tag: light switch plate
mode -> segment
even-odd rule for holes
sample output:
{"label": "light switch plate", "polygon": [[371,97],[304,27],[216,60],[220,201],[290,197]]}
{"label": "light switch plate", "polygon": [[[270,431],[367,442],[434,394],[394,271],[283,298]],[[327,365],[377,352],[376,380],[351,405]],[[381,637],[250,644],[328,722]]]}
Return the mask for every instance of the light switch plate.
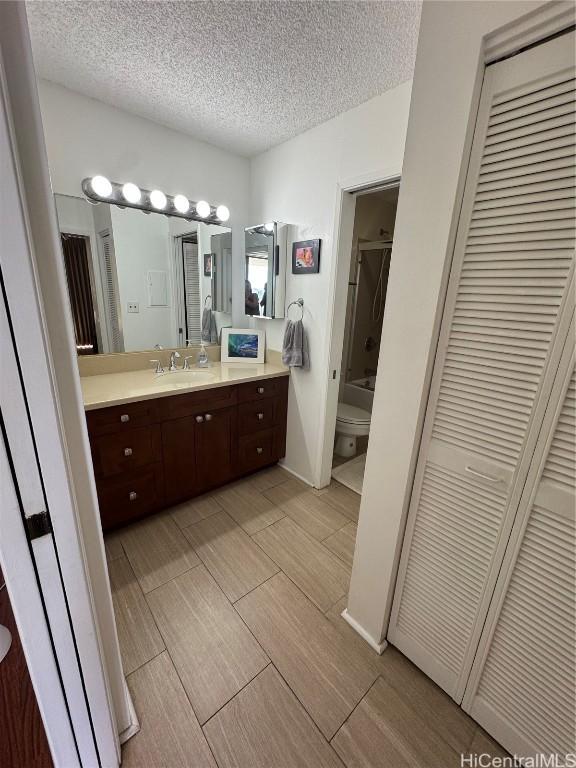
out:
{"label": "light switch plate", "polygon": [[128,302],[127,307],[127,311],[130,313],[139,313],[139,302]]}

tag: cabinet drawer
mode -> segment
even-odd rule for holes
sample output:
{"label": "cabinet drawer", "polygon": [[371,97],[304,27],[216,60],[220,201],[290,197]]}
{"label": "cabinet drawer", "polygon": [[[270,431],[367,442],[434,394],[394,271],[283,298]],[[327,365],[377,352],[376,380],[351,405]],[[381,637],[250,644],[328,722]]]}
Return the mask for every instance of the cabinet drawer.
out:
{"label": "cabinet drawer", "polygon": [[278,407],[278,400],[275,398],[267,398],[262,400],[249,402],[240,404],[238,408],[238,430],[240,436],[247,435],[251,435],[256,432],[268,429],[275,425]]}
{"label": "cabinet drawer", "polygon": [[284,377],[270,379],[258,380],[239,385],[238,388],[238,400],[240,403],[259,400],[279,395],[285,391],[285,386]]}
{"label": "cabinet drawer", "polygon": [[91,437],[123,431],[159,422],[159,404],[157,400],[148,400],[89,411],[86,414],[88,429]]}
{"label": "cabinet drawer", "polygon": [[95,474],[99,476],[107,477],[161,461],[161,441],[160,424],[136,429],[124,430],[120,432],[96,437],[92,442],[92,450]]}
{"label": "cabinet drawer", "polygon": [[239,441],[238,457],[239,473],[242,474],[252,471],[276,461],[274,453],[274,430],[267,430],[253,435],[241,437]]}
{"label": "cabinet drawer", "polygon": [[162,418],[166,420],[196,415],[235,405],[237,401],[237,389],[234,385],[163,398],[162,404]]}
{"label": "cabinet drawer", "polygon": [[128,477],[122,476],[122,479],[101,479],[97,484],[101,519],[103,529],[107,530],[129,522],[159,509],[163,503],[163,490],[162,469],[160,463],[143,469],[132,471]]}

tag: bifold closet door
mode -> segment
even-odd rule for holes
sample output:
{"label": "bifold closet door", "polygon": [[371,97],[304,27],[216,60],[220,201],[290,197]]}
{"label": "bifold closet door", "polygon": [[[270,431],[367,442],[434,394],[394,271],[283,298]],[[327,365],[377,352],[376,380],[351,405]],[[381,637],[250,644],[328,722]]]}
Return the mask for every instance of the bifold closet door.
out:
{"label": "bifold closet door", "polygon": [[559,753],[563,756],[576,751],[575,725],[576,721],[575,616],[576,588],[576,496],[576,377],[574,371],[574,334],[572,329],[537,447],[491,607],[476,657],[463,704],[464,708],[510,751],[519,755]]}
{"label": "bifold closet door", "polygon": [[572,296],[569,287],[574,261],[574,33],[570,33],[486,68],[435,366],[401,560],[388,638],[455,699],[461,702],[518,504],[565,337]]}

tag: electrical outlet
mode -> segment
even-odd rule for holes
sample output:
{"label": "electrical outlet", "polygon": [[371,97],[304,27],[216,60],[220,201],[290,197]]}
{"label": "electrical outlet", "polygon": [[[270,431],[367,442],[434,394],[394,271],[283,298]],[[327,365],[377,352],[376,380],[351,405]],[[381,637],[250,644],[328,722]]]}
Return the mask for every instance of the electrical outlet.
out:
{"label": "electrical outlet", "polygon": [[128,302],[127,307],[127,311],[130,313],[139,313],[139,302]]}

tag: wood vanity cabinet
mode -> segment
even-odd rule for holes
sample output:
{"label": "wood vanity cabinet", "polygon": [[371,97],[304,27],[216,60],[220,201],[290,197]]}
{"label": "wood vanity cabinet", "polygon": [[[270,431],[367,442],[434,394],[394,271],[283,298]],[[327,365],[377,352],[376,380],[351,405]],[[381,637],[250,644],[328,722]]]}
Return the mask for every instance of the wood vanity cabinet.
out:
{"label": "wood vanity cabinet", "polygon": [[225,484],[236,478],[277,462],[285,453],[288,376],[239,384],[88,411],[87,420],[102,523],[105,531]]}

